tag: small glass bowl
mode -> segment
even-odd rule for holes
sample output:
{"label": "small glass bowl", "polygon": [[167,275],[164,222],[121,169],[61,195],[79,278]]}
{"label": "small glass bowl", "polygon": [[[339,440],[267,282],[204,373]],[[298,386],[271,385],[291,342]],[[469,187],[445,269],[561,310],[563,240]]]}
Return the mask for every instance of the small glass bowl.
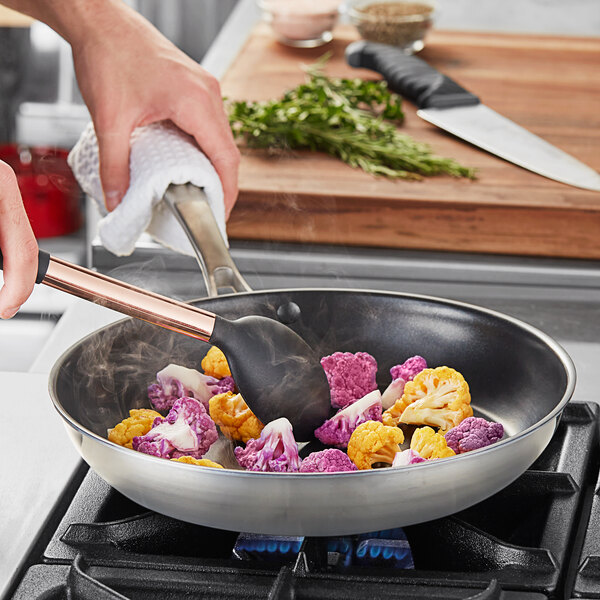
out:
{"label": "small glass bowl", "polygon": [[263,13],[263,19],[269,23],[278,41],[288,46],[309,48],[320,46],[329,42],[333,39],[332,31],[339,18],[341,0],[256,0]]}
{"label": "small glass bowl", "polygon": [[426,32],[431,28],[436,5],[430,0],[347,0],[344,9],[350,21],[357,29],[362,38],[371,41],[400,47],[405,53],[410,54],[418,52],[424,48]]}

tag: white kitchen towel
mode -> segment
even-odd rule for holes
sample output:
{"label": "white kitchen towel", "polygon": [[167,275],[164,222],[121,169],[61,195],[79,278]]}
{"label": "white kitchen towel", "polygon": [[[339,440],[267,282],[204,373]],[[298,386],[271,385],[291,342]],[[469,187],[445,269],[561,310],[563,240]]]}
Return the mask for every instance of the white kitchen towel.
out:
{"label": "white kitchen towel", "polygon": [[223,192],[220,180],[212,164],[200,150],[193,139],[169,122],[161,122],[138,128],[131,134],[130,173],[130,186],[118,207],[110,213],[106,210],[99,172],[98,144],[93,125],[89,124],[70,153],[67,161],[84,192],[94,199],[103,217],[99,223],[99,235],[104,246],[113,253],[120,256],[131,254],[140,235],[145,231],[160,243],[178,252],[193,255],[193,249],[181,226],[166,205],[161,201],[169,184],[183,184],[189,182],[203,188],[223,238],[227,244]]}

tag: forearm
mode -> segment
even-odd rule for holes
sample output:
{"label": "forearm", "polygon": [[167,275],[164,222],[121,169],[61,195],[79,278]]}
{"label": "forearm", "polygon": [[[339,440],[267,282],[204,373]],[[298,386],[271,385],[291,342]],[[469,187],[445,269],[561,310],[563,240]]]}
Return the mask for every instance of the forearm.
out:
{"label": "forearm", "polygon": [[73,46],[78,45],[98,34],[112,31],[120,25],[125,17],[128,22],[139,19],[139,15],[120,0],[0,0],[0,3],[29,16],[43,22],[53,29]]}

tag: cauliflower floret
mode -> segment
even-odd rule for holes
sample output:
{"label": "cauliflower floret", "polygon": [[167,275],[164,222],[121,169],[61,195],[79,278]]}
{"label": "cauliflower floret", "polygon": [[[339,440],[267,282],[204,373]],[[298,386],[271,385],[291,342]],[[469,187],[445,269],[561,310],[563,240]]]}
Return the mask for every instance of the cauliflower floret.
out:
{"label": "cauliflower floret", "polygon": [[218,463],[208,459],[203,458],[201,459],[197,459],[191,456],[186,456],[176,458],[172,458],[171,460],[184,463],[189,464],[214,468],[218,468],[223,469],[224,467]]}
{"label": "cauliflower floret", "polygon": [[392,377],[392,381],[382,395],[382,405],[385,410],[389,409],[396,401],[402,397],[405,385],[408,381],[412,381],[416,375],[428,366],[424,358],[418,355],[416,355],[406,360],[404,363],[395,366],[390,369],[390,373]]}
{"label": "cauliflower floret", "polygon": [[392,466],[393,467],[405,466],[422,462],[425,462],[427,459],[422,458],[419,453],[411,449],[408,449],[403,451],[396,454],[393,461]]}
{"label": "cauliflower floret", "polygon": [[392,407],[396,401],[402,397],[406,382],[403,378],[399,378],[393,380],[385,390],[382,395],[382,408],[386,410]]}
{"label": "cauliflower floret", "polygon": [[375,390],[340,411],[330,419],[324,422],[320,427],[315,430],[315,435],[322,443],[344,449],[347,445],[351,435],[358,425],[371,420],[381,422],[382,418],[381,393],[377,390]]}
{"label": "cauliflower floret", "polygon": [[184,397],[176,400],[166,418],[160,417],[154,420],[153,428],[143,436],[133,438],[133,449],[151,455],[164,458],[177,458],[183,456],[191,456],[195,458],[201,458],[218,438],[218,434],[215,424],[207,413],[202,403],[192,397]]}
{"label": "cauliflower floret", "polygon": [[205,374],[216,378],[221,379],[228,376],[231,377],[231,372],[224,354],[220,349],[215,346],[212,346],[204,357],[201,362],[201,366]]}
{"label": "cauliflower floret", "polygon": [[485,447],[500,440],[505,432],[502,424],[488,421],[482,418],[474,417],[469,417],[464,420],[457,426],[451,429],[445,434],[445,438],[448,445],[456,454],[463,453]]}
{"label": "cauliflower floret", "polygon": [[390,427],[399,425],[401,416],[403,412],[406,408],[410,402],[404,398],[404,391],[403,396],[399,398],[387,409],[383,412],[382,417],[382,421],[385,425]]}
{"label": "cauliflower floret", "polygon": [[264,427],[262,423],[252,412],[245,402],[240,394],[235,394],[231,392],[227,392],[212,397],[209,402],[209,408],[210,416],[220,428],[222,433],[227,437],[234,440],[239,440],[245,443],[250,439],[259,437]]}
{"label": "cauliflower floret", "polygon": [[236,447],[234,451],[236,458],[241,466],[247,470],[256,471],[289,472],[297,472],[300,468],[300,461],[297,444],[293,436],[292,426],[288,419],[282,417],[270,422],[263,428],[259,439],[249,439],[244,448]]}
{"label": "cauliflower floret", "polygon": [[300,472],[305,473],[339,472],[352,471],[356,471],[357,467],[343,451],[336,449],[327,449],[325,450],[311,453],[301,462]]}
{"label": "cauliflower floret", "polygon": [[367,421],[355,429],[350,438],[347,451],[349,457],[360,470],[371,469],[373,464],[380,462],[392,464],[395,456],[400,450],[400,445],[404,440],[404,435],[398,427],[388,427],[377,421]]}
{"label": "cauliflower floret", "polygon": [[214,395],[220,394],[228,392],[234,392],[236,388],[233,378],[231,376],[227,376],[220,379],[218,379],[216,383],[209,383],[208,385],[210,389],[211,394]]}
{"label": "cauliflower floret", "polygon": [[430,427],[421,427],[414,432],[410,444],[410,449],[418,453],[421,458],[428,459],[444,458],[454,456],[455,452],[447,446],[444,436],[436,432]]}
{"label": "cauliflower floret", "polygon": [[470,404],[471,399],[468,384],[460,373],[448,367],[443,366],[432,369],[426,369],[420,372],[413,380],[405,385],[403,396],[389,409],[383,413],[383,423],[390,426],[402,423],[417,425],[429,425],[440,428],[444,432],[460,423],[464,419],[473,415],[472,408]]}
{"label": "cauliflower floret", "polygon": [[416,355],[406,360],[404,363],[394,366],[389,370],[393,380],[398,379],[404,379],[405,382],[412,381],[417,374],[427,368],[427,363],[425,359],[418,355]]}
{"label": "cauliflower floret", "polygon": [[148,396],[154,408],[158,410],[169,410],[177,399],[184,397],[192,397],[203,403],[208,410],[208,401],[213,395],[235,390],[235,386],[232,377],[226,377],[221,380],[201,373],[199,371],[174,364],[170,364],[157,373],[157,382],[148,387]]}
{"label": "cauliflower floret", "polygon": [[373,356],[365,352],[359,352],[355,354],[348,352],[337,352],[329,356],[323,357],[320,362],[326,374],[330,389],[331,403],[334,408],[344,408],[377,388],[376,379],[377,363]]}
{"label": "cauliflower floret", "polygon": [[112,442],[131,449],[132,447],[133,438],[137,436],[143,436],[151,429],[155,419],[163,417],[157,412],[150,409],[133,409],[129,411],[130,416],[118,424],[112,429],[108,430],[108,439]]}

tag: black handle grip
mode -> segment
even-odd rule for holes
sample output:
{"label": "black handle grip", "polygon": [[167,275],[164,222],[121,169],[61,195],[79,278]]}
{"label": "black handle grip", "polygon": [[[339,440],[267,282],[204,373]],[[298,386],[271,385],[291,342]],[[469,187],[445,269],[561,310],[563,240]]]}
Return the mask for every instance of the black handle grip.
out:
{"label": "black handle grip", "polygon": [[[39,284],[42,282],[45,276],[48,269],[50,258],[50,254],[40,249],[39,248],[38,259],[38,268],[37,275],[35,283]],[[0,250],[0,269],[3,269],[3,256]]]}
{"label": "black handle grip", "polygon": [[386,80],[390,89],[411,101],[419,108],[445,108],[479,104],[479,99],[452,80],[439,72],[422,60],[414,56],[405,54],[401,49],[388,45],[364,41],[358,41],[349,45],[346,50],[346,60],[350,66],[358,68],[366,68],[380,73]]}

